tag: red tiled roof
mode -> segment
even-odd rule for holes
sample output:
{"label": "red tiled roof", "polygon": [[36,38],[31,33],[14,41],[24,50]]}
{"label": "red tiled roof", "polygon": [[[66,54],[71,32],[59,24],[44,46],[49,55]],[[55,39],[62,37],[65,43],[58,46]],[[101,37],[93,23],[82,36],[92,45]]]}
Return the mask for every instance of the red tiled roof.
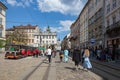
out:
{"label": "red tiled roof", "polygon": [[22,25],[13,27],[16,29],[34,29],[38,26],[36,25],[37,26],[33,26],[29,24],[25,26]]}
{"label": "red tiled roof", "polygon": [[14,28],[8,28],[10,29],[6,29],[6,31],[14,31]]}

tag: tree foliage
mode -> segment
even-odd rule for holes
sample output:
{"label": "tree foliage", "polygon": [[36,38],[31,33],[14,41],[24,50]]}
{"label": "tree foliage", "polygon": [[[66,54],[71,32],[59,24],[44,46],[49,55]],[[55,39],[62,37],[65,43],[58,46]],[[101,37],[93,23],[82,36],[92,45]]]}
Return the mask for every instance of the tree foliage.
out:
{"label": "tree foliage", "polygon": [[16,30],[12,33],[11,34],[11,35],[7,37],[7,41],[6,41],[9,45],[10,43],[13,44],[26,44],[27,42],[28,37],[27,34],[24,34],[26,33],[22,30]]}
{"label": "tree foliage", "polygon": [[0,40],[0,48],[3,48],[5,45],[5,40]]}

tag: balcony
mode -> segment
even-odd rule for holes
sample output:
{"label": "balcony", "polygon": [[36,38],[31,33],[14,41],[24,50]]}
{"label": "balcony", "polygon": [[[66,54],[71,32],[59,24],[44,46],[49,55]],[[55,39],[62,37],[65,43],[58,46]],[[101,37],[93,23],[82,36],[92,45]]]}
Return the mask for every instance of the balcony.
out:
{"label": "balcony", "polygon": [[119,21],[109,26],[107,26],[106,31],[106,33],[110,33],[115,30],[120,30],[120,19]]}
{"label": "balcony", "polygon": [[113,24],[106,28],[106,33],[109,37],[113,38],[119,36],[120,32],[120,21],[116,22],[115,24]]}

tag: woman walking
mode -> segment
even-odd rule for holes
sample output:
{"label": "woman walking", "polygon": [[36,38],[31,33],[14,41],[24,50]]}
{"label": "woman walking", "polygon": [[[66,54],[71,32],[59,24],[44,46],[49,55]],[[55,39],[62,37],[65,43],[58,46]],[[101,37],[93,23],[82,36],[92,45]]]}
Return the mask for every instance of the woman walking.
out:
{"label": "woman walking", "polygon": [[68,62],[68,56],[69,52],[66,48],[64,51],[64,61],[65,63]]}
{"label": "woman walking", "polygon": [[84,70],[86,70],[92,68],[92,66],[89,59],[90,53],[88,49],[89,48],[86,48],[83,55],[84,59],[83,66]]}
{"label": "woman walking", "polygon": [[78,67],[81,60],[81,56],[80,51],[78,47],[75,47],[74,51],[73,52],[73,56],[72,60],[74,61],[76,70],[78,70]]}

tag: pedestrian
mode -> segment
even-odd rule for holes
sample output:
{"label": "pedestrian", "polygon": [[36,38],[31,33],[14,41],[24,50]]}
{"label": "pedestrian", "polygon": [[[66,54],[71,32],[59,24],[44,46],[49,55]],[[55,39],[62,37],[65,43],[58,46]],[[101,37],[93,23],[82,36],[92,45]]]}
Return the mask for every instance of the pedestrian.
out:
{"label": "pedestrian", "polygon": [[73,52],[73,56],[72,60],[74,61],[76,70],[78,70],[79,63],[81,62],[81,56],[80,51],[78,47],[75,47]]}
{"label": "pedestrian", "polygon": [[68,55],[69,53],[67,49],[65,49],[64,52],[64,61],[65,63],[68,62]]}
{"label": "pedestrian", "polygon": [[83,47],[80,51],[81,55],[81,62],[83,65],[84,60],[83,53],[84,55],[84,50]]}
{"label": "pedestrian", "polygon": [[35,54],[38,59],[39,54],[39,51],[37,47],[35,50],[35,53],[37,54]]}
{"label": "pedestrian", "polygon": [[31,56],[31,50],[29,48],[27,51],[27,55],[30,56]]}
{"label": "pedestrian", "polygon": [[84,51],[83,58],[84,56],[84,58],[83,66],[84,70],[88,71],[86,70],[92,68],[92,67],[91,63],[89,59],[90,53],[87,47]]}
{"label": "pedestrian", "polygon": [[63,60],[64,55],[62,49],[59,53],[60,61],[61,63]]}
{"label": "pedestrian", "polygon": [[33,53],[33,57],[36,57],[36,52],[34,48]]}
{"label": "pedestrian", "polygon": [[50,45],[49,48],[47,50],[47,54],[49,62],[50,63],[51,63],[51,59],[52,51]]}

